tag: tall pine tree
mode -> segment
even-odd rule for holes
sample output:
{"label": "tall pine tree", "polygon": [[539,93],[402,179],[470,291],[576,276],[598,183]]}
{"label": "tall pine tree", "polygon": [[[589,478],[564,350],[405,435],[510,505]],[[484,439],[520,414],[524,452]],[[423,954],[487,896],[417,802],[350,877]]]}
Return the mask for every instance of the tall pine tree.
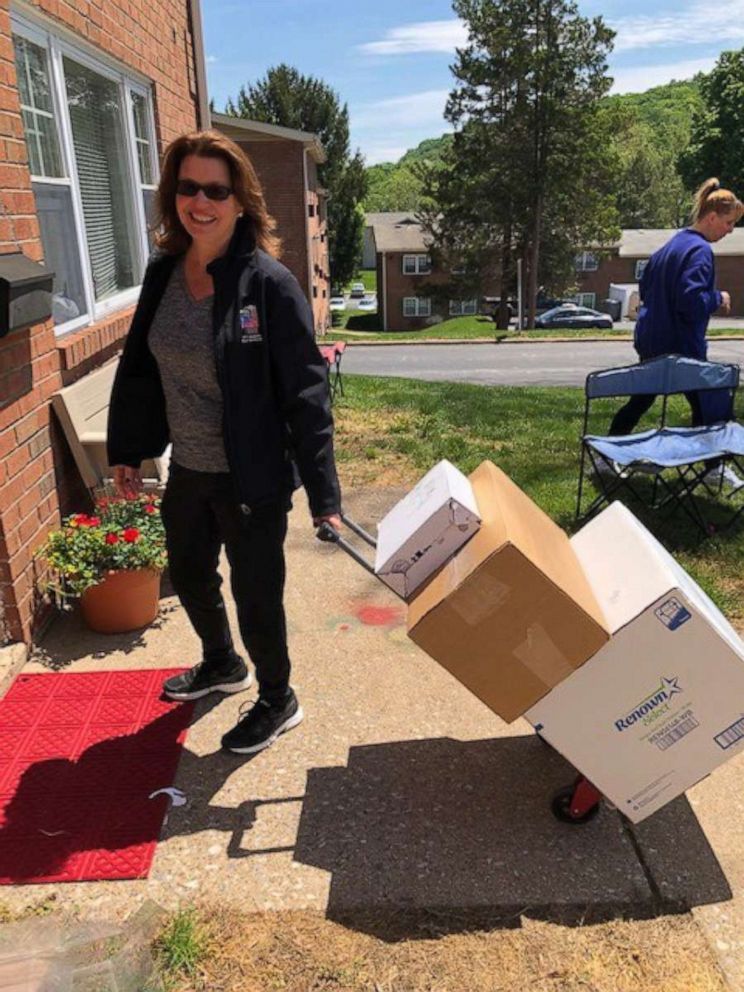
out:
{"label": "tall pine tree", "polygon": [[334,287],[346,284],[355,273],[361,256],[364,218],[360,205],[366,191],[366,179],[363,160],[358,150],[352,158],[349,146],[349,119],[347,105],[341,106],[336,92],[322,81],[310,76],[301,75],[295,68],[282,64],[268,70],[264,79],[256,83],[241,87],[235,100],[228,98],[225,114],[315,133],[318,135],[326,154],[326,162],[319,166],[319,180],[328,192],[328,230],[330,269]]}
{"label": "tall pine tree", "polygon": [[452,70],[456,81],[444,114],[456,129],[454,141],[440,169],[424,169],[425,190],[431,205],[422,217],[440,251],[469,271],[474,281],[490,270],[500,272],[502,301],[514,291],[517,257],[523,260],[529,325],[534,324],[538,286],[550,287],[570,277],[575,248],[613,239],[619,235],[612,199],[617,160],[609,147],[610,121],[600,110],[600,102],[612,83],[605,73],[613,35],[599,17],[590,20],[579,15],[574,0],[454,0],[453,7],[468,29],[468,44],[458,51]]}

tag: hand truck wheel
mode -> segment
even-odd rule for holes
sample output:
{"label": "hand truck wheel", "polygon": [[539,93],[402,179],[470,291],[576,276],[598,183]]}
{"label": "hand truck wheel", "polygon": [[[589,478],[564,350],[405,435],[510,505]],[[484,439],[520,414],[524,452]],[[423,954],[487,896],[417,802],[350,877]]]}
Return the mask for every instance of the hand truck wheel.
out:
{"label": "hand truck wheel", "polygon": [[576,825],[583,824],[591,820],[598,814],[602,797],[598,790],[583,776],[579,776],[573,784],[558,791],[553,797],[551,804],[551,809],[555,817],[562,822]]}

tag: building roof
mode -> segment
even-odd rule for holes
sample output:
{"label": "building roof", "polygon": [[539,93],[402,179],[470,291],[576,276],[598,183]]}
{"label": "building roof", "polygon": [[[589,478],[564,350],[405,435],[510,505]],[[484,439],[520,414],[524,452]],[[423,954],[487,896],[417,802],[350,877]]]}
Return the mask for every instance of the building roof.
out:
{"label": "building roof", "polygon": [[[415,217],[415,211],[403,212],[383,212],[366,214],[366,225],[372,229],[377,252],[422,252],[428,250],[428,239]],[[676,233],[676,229],[623,229],[620,240],[609,246],[617,249],[620,257],[648,258],[651,254],[661,247]],[[714,254],[718,256],[733,256],[744,255],[744,228],[736,228],[731,234],[711,245]]]}
{"label": "building roof", "polygon": [[[620,242],[616,243],[620,257],[631,257],[646,258],[661,247],[676,233],[676,229],[623,229]],[[744,228],[736,228],[730,235],[711,245],[714,255],[720,256],[737,255],[744,255]]]}
{"label": "building roof", "polygon": [[326,161],[326,156],[319,138],[317,134],[289,128],[222,114],[212,113],[211,118],[213,126],[234,140],[239,141],[240,139],[260,141],[283,140],[295,141],[303,144],[317,163],[321,164]]}
{"label": "building roof", "polygon": [[370,213],[366,215],[366,223],[372,230],[377,252],[427,252],[427,238],[420,224],[416,221],[414,212],[387,212],[385,213]]}

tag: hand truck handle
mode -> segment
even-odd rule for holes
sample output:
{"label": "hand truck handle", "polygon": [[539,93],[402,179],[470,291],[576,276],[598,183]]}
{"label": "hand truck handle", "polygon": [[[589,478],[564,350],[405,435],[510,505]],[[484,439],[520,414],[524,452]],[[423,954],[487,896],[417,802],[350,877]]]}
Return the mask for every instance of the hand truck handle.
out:
{"label": "hand truck handle", "polygon": [[[336,544],[368,572],[374,574],[374,567],[347,541],[341,535],[331,524],[326,521],[319,526],[316,532],[317,539],[321,541]],[[376,541],[360,527],[343,514],[341,514],[342,521],[351,529],[366,541],[375,547]]]}

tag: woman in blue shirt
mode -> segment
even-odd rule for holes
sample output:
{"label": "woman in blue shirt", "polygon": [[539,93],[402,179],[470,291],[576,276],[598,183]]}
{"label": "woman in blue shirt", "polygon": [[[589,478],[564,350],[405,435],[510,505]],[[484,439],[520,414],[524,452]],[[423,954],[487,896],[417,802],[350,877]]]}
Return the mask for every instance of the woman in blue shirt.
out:
{"label": "woman in blue shirt", "polygon": [[[690,226],[678,232],[650,258],[641,277],[639,289],[642,303],[637,320],[634,339],[635,347],[641,362],[666,354],[676,354],[703,360],[707,357],[706,332],[710,316],[719,309],[724,316],[730,312],[731,302],[729,293],[715,288],[715,263],[711,244],[730,234],[744,212],[744,206],[732,192],[721,188],[717,178],[710,178],[703,183],[695,194]],[[610,435],[629,434],[657,398],[652,395],[633,396],[617,413],[610,426]],[[693,427],[721,420],[720,413],[696,391],[685,394],[691,407]],[[727,468],[732,478],[725,480],[736,486],[744,484]]]}

